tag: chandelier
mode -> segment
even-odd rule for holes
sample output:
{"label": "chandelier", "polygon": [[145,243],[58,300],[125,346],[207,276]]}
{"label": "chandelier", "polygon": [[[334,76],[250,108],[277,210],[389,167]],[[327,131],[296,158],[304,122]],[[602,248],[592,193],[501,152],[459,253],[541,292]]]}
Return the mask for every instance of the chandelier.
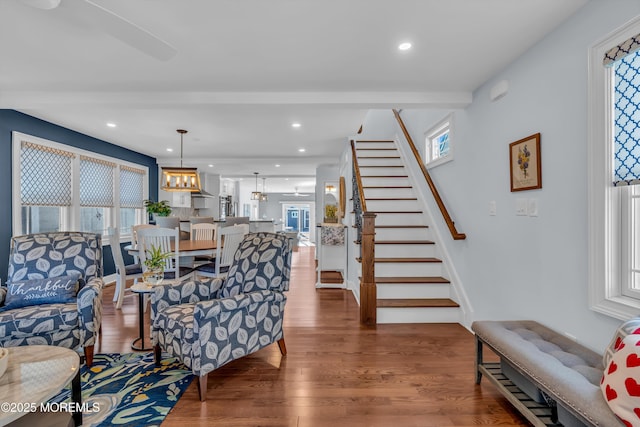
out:
{"label": "chandelier", "polygon": [[176,191],[199,192],[201,191],[201,187],[200,178],[196,168],[187,168],[183,167],[183,137],[187,132],[187,130],[181,129],[176,130],[180,135],[180,167],[162,167],[162,189],[166,191]]}
{"label": "chandelier", "polygon": [[266,193],[266,186],[265,181],[266,183],[266,178],[264,177],[262,178],[263,182],[262,189],[262,193],[260,197],[260,201],[264,202],[268,201],[268,196]]}
{"label": "chandelier", "polygon": [[255,191],[251,193],[251,200],[260,200],[262,195],[262,193],[258,191],[258,172],[254,172],[256,181]]}

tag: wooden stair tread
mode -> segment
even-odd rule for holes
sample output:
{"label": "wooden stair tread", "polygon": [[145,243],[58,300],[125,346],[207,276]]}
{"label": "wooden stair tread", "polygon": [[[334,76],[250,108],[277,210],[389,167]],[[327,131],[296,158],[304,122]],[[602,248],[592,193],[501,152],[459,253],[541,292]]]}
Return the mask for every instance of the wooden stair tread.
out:
{"label": "wooden stair tread", "polygon": [[426,276],[422,277],[376,277],[375,279],[376,283],[394,284],[403,283],[442,283],[446,284],[451,282],[447,279],[442,277],[430,276]]}
{"label": "wooden stair tread", "polygon": [[390,140],[357,140],[354,142],[359,143],[393,143],[396,141]]}
{"label": "wooden stair tread", "polygon": [[[412,229],[425,228],[429,228],[429,226],[425,225],[375,225],[375,228],[399,229]],[[357,228],[356,224],[351,226],[353,228]]]}
{"label": "wooden stair tread", "polygon": [[357,148],[356,146],[356,150],[361,151],[368,151],[366,150],[373,151],[397,151],[397,148]]}
{"label": "wooden stair tread", "polygon": [[360,169],[365,168],[404,168],[404,165],[359,165]]}
{"label": "wooden stair tread", "polygon": [[363,159],[401,159],[401,157],[399,156],[358,156],[358,160]]}
{"label": "wooden stair tread", "polygon": [[408,175],[361,175],[361,178],[404,178],[408,178]]}
{"label": "wooden stair tread", "polygon": [[[443,261],[437,258],[431,257],[421,257],[417,258],[374,258],[375,263],[440,263]],[[359,263],[362,261],[360,257],[356,259]]]}
{"label": "wooden stair tread", "polygon": [[366,189],[410,189],[413,187],[411,186],[364,186],[361,188]]}
{"label": "wooden stair tread", "polygon": [[421,214],[424,212],[420,211],[369,211],[370,213],[381,214]]}
{"label": "wooden stair tread", "polygon": [[375,228],[388,228],[392,229],[415,228],[429,228],[429,226],[425,225],[375,225]]}
{"label": "wooden stair tread", "polygon": [[403,198],[365,198],[366,201],[416,201],[419,199],[411,197]]}
{"label": "wooden stair tread", "polygon": [[395,244],[402,245],[423,244],[434,244],[434,242],[429,240],[375,240],[375,244]]}
{"label": "wooden stair tread", "polygon": [[399,307],[397,308],[406,307],[459,307],[459,305],[454,301],[450,299],[442,298],[436,299],[377,299],[377,308],[386,307]]}

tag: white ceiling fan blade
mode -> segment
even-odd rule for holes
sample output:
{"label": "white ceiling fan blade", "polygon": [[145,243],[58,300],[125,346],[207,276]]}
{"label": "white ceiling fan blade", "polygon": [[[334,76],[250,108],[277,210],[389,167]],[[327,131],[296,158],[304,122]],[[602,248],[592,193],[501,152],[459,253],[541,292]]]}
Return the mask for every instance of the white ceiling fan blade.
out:
{"label": "white ceiling fan blade", "polygon": [[[174,47],[143,28],[105,8],[89,0],[75,0],[65,2],[65,6],[72,7],[78,14],[83,19],[89,20],[105,32],[142,52],[160,60],[166,61],[174,57],[177,51]],[[29,1],[48,1],[46,0],[26,0]]]}
{"label": "white ceiling fan blade", "polygon": [[61,0],[20,0],[25,4],[39,9],[48,10],[53,9],[59,6]]}

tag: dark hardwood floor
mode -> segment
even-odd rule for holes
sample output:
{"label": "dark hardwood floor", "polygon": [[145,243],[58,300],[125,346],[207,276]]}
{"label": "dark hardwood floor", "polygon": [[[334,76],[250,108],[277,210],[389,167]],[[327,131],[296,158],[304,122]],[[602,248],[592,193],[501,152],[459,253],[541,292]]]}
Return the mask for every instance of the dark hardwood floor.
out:
{"label": "dark hardwood floor", "polygon": [[[379,325],[375,330],[361,327],[358,320],[359,310],[354,298],[349,291],[324,289],[316,291],[313,247],[302,247],[294,254],[291,287],[286,308],[284,328],[288,355],[283,358],[275,344],[209,373],[207,402],[200,403],[194,380],[164,422],[162,426],[294,426],[369,427],[376,426],[407,427],[411,426],[430,427],[494,425],[505,426],[529,426],[528,422],[516,412],[486,379],[477,387],[474,381],[475,342],[471,333],[461,326],[453,324],[425,324]],[[112,304],[113,285],[105,289],[102,339],[96,349],[100,352],[130,352],[131,341],[138,336],[138,320],[137,297],[126,298],[121,311]]]}

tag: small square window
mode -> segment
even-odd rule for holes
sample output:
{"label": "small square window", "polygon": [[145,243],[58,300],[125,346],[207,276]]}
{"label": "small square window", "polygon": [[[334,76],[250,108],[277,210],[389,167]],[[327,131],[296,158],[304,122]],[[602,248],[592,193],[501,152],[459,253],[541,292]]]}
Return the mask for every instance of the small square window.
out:
{"label": "small square window", "polygon": [[425,163],[429,166],[433,166],[447,162],[453,159],[452,150],[452,137],[451,114],[449,116],[425,133],[425,149],[426,147]]}

